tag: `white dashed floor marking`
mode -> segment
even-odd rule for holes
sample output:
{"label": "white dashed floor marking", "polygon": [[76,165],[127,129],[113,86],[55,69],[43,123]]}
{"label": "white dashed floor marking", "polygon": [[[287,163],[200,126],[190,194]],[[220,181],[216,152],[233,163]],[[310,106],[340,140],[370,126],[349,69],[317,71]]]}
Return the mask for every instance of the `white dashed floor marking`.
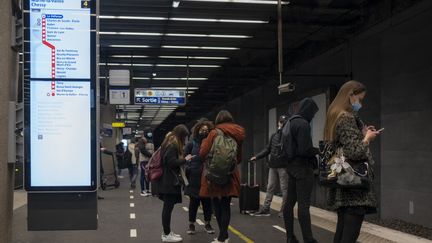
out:
{"label": "white dashed floor marking", "polygon": [[130,196],[130,199],[134,199],[134,196]]}
{"label": "white dashed floor marking", "polygon": [[274,228],[285,233],[286,233],[286,230],[283,228],[277,225],[273,225]]}
{"label": "white dashed floor marking", "polygon": [[135,229],[131,229],[130,232],[130,237],[132,238],[136,238],[137,236],[137,230]]}
{"label": "white dashed floor marking", "polygon": [[187,212],[190,210],[186,207],[183,207],[183,210]]}
{"label": "white dashed floor marking", "polygon": [[203,223],[204,222],[199,219],[197,219],[196,221],[199,225],[203,226],[201,225],[206,225]]}
{"label": "white dashed floor marking", "polygon": [[136,206],[135,205],[134,203],[130,203],[130,207],[132,208]]}
{"label": "white dashed floor marking", "polygon": [[130,193],[133,193],[135,191],[131,190],[130,189]]}
{"label": "white dashed floor marking", "polygon": [[136,214],[135,213],[131,213],[130,215],[130,219],[136,219]]}

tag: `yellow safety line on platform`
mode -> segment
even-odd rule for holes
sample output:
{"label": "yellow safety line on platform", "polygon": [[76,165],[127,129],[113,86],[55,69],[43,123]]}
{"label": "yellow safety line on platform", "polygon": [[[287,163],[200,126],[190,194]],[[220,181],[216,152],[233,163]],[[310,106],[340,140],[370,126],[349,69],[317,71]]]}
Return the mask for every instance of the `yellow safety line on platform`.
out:
{"label": "yellow safety line on platform", "polygon": [[240,232],[231,226],[230,225],[228,229],[233,233],[243,240],[244,242],[249,243],[254,243],[254,241],[249,238],[248,237],[244,235]]}

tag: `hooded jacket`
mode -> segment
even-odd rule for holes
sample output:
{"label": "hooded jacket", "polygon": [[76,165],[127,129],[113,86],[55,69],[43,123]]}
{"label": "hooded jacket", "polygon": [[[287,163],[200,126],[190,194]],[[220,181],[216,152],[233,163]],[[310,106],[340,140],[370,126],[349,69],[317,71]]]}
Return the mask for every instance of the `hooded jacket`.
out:
{"label": "hooded jacket", "polygon": [[[238,197],[240,192],[240,177],[238,168],[236,168],[232,175],[231,181],[229,184],[222,186],[209,183],[203,172],[201,179],[200,197],[212,197],[210,198],[219,197]],[[238,148],[237,157],[237,164],[241,163],[242,159],[242,144],[245,138],[245,132],[244,128],[236,124],[232,123],[224,123],[216,126],[216,128],[221,130],[224,134],[229,136],[234,139],[237,143]],[[211,149],[214,140],[217,135],[217,130],[213,129],[209,134],[207,138],[203,140],[200,150],[200,156],[202,161],[206,161],[207,156]]]}
{"label": "hooded jacket", "polygon": [[296,115],[300,116],[301,118],[291,120],[291,132],[294,143],[296,147],[295,152],[293,163],[296,164],[306,164],[312,161],[318,153],[318,149],[313,147],[311,132],[311,128],[310,123],[315,115],[319,109],[316,103],[310,98],[305,98],[300,102],[300,106],[299,111]]}

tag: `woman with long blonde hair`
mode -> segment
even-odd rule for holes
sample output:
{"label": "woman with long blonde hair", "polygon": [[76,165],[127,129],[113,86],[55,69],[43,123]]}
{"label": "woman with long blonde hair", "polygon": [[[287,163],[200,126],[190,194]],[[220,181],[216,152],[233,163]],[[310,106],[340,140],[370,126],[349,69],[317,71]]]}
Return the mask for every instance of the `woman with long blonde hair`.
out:
{"label": "woman with long blonde hair", "polygon": [[[340,89],[336,97],[331,104],[328,110],[327,115],[324,136],[325,141],[333,144],[338,148],[342,148],[345,158],[352,164],[363,162],[367,162],[372,166],[374,163],[369,147],[369,143],[374,140],[379,133],[373,126],[365,126],[359,117],[358,112],[362,106],[362,102],[366,95],[366,87],[361,83],[353,80],[345,83]],[[371,185],[369,189],[355,189],[343,188],[330,189],[329,194],[329,203],[332,209],[336,211],[338,216],[337,228],[334,239],[334,243],[355,243],[359,235],[363,220],[366,214],[376,213],[377,202],[375,193],[372,182],[373,178],[369,177]]]}

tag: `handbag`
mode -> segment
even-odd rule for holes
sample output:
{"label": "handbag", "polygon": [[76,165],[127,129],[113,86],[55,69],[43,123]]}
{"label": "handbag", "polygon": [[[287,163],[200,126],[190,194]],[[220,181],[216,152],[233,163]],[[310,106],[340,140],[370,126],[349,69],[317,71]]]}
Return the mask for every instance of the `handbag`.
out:
{"label": "handbag", "polygon": [[357,189],[361,189],[366,190],[370,188],[370,172],[369,163],[366,161],[350,161],[343,155],[343,149],[332,143],[326,143],[320,154],[319,179],[320,185],[325,187],[334,188]]}

